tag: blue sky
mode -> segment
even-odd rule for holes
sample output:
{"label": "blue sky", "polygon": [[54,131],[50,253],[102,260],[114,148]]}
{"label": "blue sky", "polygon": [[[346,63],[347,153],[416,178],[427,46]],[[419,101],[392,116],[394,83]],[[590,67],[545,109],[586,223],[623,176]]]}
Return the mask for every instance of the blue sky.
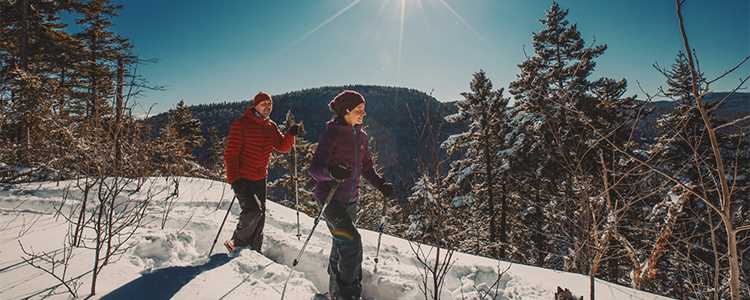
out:
{"label": "blue sky", "polygon": [[[488,0],[366,0],[192,1],[135,0],[115,2],[125,6],[114,20],[115,31],[133,42],[136,54],[143,58],[156,58],[158,63],[140,67],[139,71],[153,83],[166,86],[168,90],[149,92],[137,101],[146,107],[155,105],[152,112],[166,111],[182,99],[191,104],[248,99],[261,89],[276,94],[312,87],[351,84],[369,84],[411,87],[429,93],[443,101],[461,99],[459,93],[466,91],[473,72],[484,69],[497,87],[506,87],[516,77],[518,64],[524,60],[524,49],[530,53],[532,32],[542,29],[540,20],[551,1]],[[644,96],[635,84],[638,80],[647,92],[654,92],[665,80],[650,66],[655,63],[668,66],[682,47],[673,2],[668,0],[601,1],[563,0],[559,4],[569,11],[568,21],[577,25],[587,43],[607,44],[610,48],[598,61],[595,75],[628,79],[630,95]],[[697,50],[703,70],[709,79],[715,77],[750,54],[750,0],[703,1],[688,0],[684,10],[691,46]],[[730,90],[738,84],[741,77],[750,74],[750,67],[745,66],[736,74],[714,84],[713,89],[719,91]]]}

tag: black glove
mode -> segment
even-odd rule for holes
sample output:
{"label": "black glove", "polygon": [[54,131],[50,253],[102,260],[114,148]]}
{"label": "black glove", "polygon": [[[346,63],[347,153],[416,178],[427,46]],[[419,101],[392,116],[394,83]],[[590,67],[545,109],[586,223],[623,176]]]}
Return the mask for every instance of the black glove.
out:
{"label": "black glove", "polygon": [[287,134],[298,135],[299,132],[303,130],[300,129],[302,129],[300,124],[297,124],[290,126],[287,131]]}
{"label": "black glove", "polygon": [[231,183],[231,186],[234,192],[237,193],[239,192],[239,188],[240,190],[244,185],[244,183],[245,179],[238,179]]}
{"label": "black glove", "polygon": [[334,179],[338,181],[342,181],[347,179],[351,177],[351,169],[342,164],[336,164],[338,165],[331,166],[330,165],[328,169],[330,174]]}
{"label": "black glove", "polygon": [[380,190],[384,197],[388,199],[392,198],[394,195],[394,188],[393,184],[387,182],[382,185]]}

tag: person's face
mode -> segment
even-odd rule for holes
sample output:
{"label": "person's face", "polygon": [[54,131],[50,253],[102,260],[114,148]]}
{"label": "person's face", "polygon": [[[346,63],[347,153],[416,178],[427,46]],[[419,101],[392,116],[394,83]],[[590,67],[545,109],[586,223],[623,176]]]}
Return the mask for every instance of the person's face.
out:
{"label": "person's face", "polygon": [[365,103],[361,103],[352,110],[347,113],[344,117],[344,118],[349,125],[359,125],[363,123],[363,120],[366,115],[365,108]]}
{"label": "person's face", "polygon": [[256,111],[264,118],[268,118],[270,115],[272,111],[273,107],[273,101],[272,101],[266,100],[268,101],[263,101],[259,103],[255,106]]}

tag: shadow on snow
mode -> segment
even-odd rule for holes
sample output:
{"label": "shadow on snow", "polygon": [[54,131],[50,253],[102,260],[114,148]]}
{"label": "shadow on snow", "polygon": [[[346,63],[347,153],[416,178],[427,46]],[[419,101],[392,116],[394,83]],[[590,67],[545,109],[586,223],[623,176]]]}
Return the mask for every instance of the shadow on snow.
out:
{"label": "shadow on snow", "polygon": [[104,300],[123,299],[170,299],[184,286],[197,276],[202,273],[223,265],[232,259],[225,254],[215,254],[210,257],[209,261],[204,264],[196,266],[177,266],[160,269],[144,274],[138,278],[114,290],[100,299]]}

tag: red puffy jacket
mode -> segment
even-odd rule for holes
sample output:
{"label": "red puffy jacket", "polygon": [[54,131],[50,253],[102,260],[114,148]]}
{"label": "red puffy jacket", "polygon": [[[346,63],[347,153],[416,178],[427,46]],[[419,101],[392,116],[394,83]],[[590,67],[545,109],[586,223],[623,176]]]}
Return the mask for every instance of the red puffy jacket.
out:
{"label": "red puffy jacket", "polygon": [[243,116],[232,123],[230,128],[224,155],[227,182],[231,183],[240,178],[245,178],[251,180],[259,180],[267,178],[270,154],[274,150],[284,153],[289,152],[295,141],[294,135],[290,134],[283,135],[279,130],[277,125],[271,119],[259,119],[251,108],[247,108]]}

